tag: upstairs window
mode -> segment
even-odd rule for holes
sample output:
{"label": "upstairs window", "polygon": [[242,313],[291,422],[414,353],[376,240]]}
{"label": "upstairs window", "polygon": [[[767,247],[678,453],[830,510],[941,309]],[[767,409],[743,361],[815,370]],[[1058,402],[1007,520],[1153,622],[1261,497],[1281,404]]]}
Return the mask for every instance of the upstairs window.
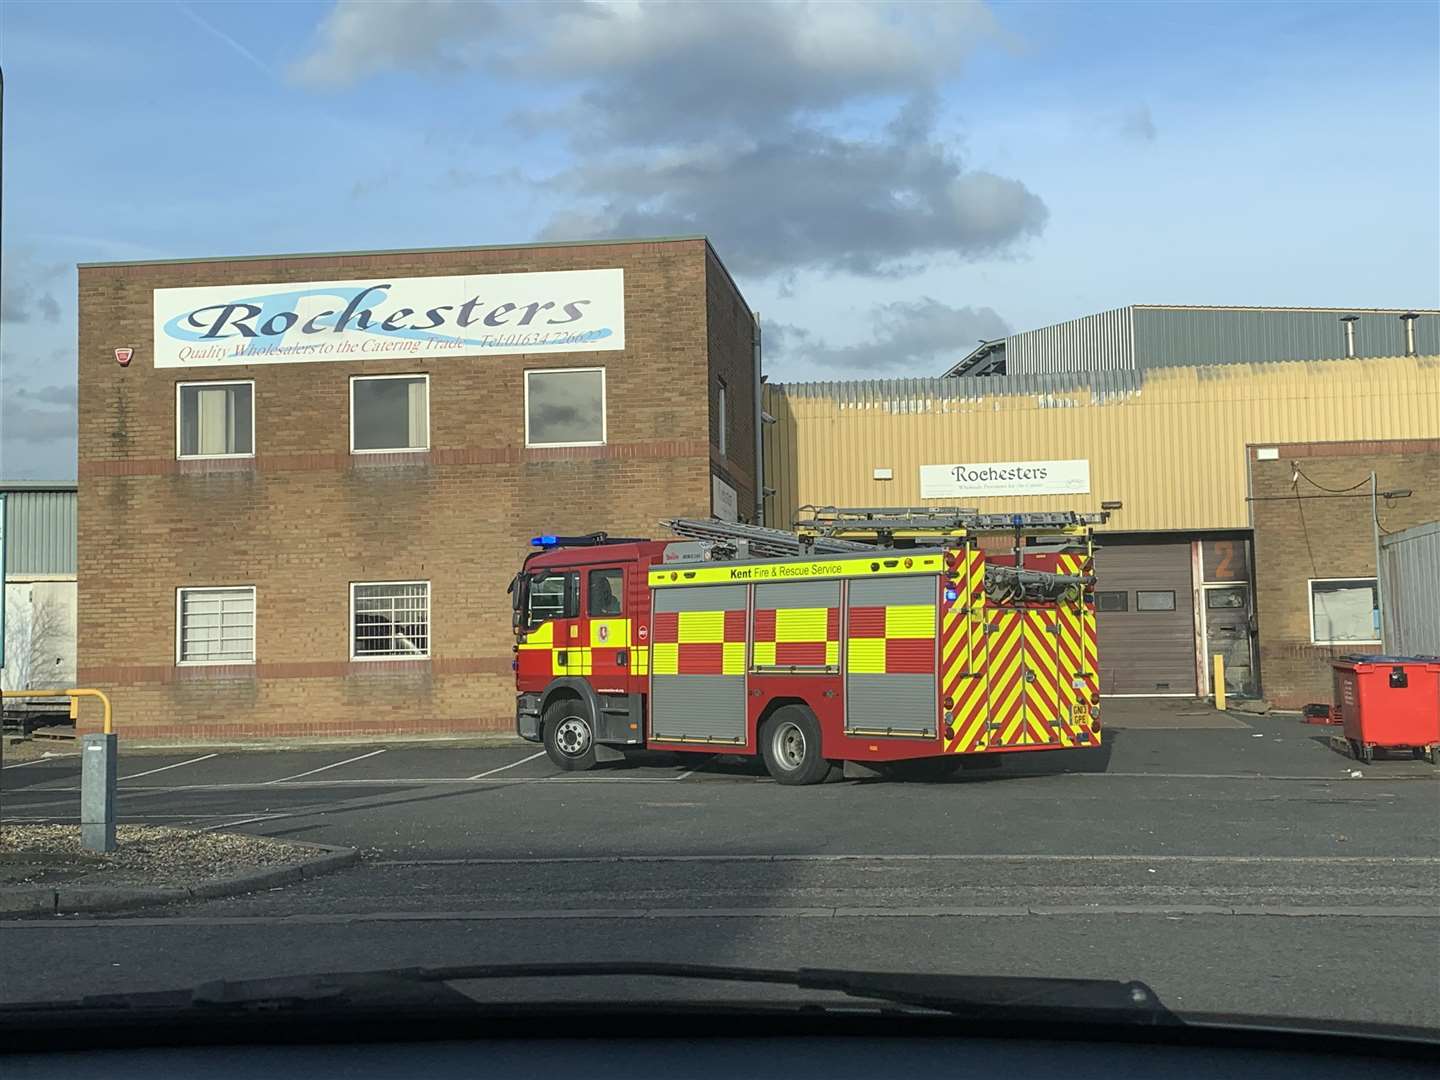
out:
{"label": "upstairs window", "polygon": [[254,452],[254,381],[182,383],[177,385],[177,457],[184,458],[250,457]]}
{"label": "upstairs window", "polygon": [[605,371],[601,368],[526,371],[525,376],[525,440],[528,447],[564,447],[602,445],[607,439]]}
{"label": "upstairs window", "polygon": [[408,452],[429,450],[428,376],[421,374],[355,377],[351,379],[351,449],[353,453]]}

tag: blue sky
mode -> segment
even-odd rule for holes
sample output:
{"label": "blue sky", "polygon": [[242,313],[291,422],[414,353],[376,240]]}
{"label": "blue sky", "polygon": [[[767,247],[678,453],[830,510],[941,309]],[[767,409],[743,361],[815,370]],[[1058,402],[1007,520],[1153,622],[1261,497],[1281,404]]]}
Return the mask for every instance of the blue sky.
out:
{"label": "blue sky", "polygon": [[983,337],[1135,302],[1440,307],[1440,7],[1433,3],[1363,4],[618,5],[132,3],[6,3],[0,6],[0,61],[5,71],[3,299],[0,303],[0,474],[73,477],[76,261],[495,243],[657,232],[707,232],[767,326],[767,366],[776,380],[934,374]]}

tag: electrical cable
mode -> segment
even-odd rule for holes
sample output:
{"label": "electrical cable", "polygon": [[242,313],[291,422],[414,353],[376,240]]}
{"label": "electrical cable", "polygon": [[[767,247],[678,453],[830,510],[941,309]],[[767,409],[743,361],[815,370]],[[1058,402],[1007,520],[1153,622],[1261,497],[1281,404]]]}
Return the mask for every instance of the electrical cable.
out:
{"label": "electrical cable", "polygon": [[1353,485],[1343,488],[1330,488],[1320,484],[1312,479],[1292,463],[1293,470],[1297,476],[1304,479],[1313,486],[1321,490],[1334,494],[1340,494],[1353,491],[1372,482],[1369,477],[1365,478]]}

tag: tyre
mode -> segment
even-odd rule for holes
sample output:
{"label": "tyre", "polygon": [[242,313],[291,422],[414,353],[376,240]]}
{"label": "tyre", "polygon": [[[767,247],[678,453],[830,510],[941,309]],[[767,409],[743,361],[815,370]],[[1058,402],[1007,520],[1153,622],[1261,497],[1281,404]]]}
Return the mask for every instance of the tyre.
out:
{"label": "tyre", "polygon": [[558,767],[567,771],[585,771],[594,766],[596,760],[593,723],[584,704],[574,697],[554,701],[544,712],[543,741],[548,758]]}
{"label": "tyre", "polygon": [[823,757],[819,725],[812,712],[804,706],[792,705],[779,708],[766,722],[760,732],[761,752],[768,774],[780,784],[797,786],[820,783],[829,775],[831,764]]}
{"label": "tyre", "polygon": [[945,779],[959,772],[964,763],[960,755],[949,755],[903,760],[888,763],[883,770],[889,778],[906,782],[933,782]]}

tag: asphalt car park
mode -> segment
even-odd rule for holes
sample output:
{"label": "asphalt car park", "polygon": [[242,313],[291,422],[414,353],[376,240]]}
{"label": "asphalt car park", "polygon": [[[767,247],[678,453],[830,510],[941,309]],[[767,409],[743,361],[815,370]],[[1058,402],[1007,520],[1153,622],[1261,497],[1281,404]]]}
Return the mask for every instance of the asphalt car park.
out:
{"label": "asphalt car park", "polygon": [[[121,750],[119,820],[189,825],[360,847],[365,857],[357,868],[278,891],[105,916],[6,922],[0,996],[13,1000],[119,988],[184,986],[222,972],[231,977],[444,962],[626,957],[783,965],[978,971],[1146,979],[1177,1006],[1437,1023],[1434,957],[1440,944],[1440,793],[1435,766],[1413,759],[1360,764],[1331,748],[1328,731],[1289,719],[1194,716],[1193,721],[1110,729],[1104,748],[1014,756],[1001,769],[963,773],[942,783],[840,778],[801,790],[774,784],[752,760],[652,753],[578,774],[558,771],[536,746],[388,745],[250,749]],[[0,778],[3,821],[77,819],[79,758],[59,756],[6,766]],[[1359,990],[1338,1005],[1330,996],[1346,979]]]}

